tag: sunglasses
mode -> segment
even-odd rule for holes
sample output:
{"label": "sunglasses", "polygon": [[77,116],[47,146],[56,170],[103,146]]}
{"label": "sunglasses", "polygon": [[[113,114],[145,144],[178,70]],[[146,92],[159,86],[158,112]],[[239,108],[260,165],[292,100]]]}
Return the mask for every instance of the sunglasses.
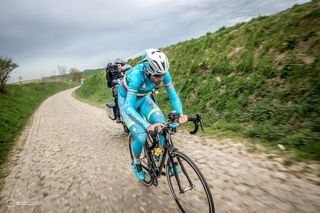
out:
{"label": "sunglasses", "polygon": [[164,76],[164,75],[155,74],[154,76],[153,74],[153,77],[158,78],[160,78]]}

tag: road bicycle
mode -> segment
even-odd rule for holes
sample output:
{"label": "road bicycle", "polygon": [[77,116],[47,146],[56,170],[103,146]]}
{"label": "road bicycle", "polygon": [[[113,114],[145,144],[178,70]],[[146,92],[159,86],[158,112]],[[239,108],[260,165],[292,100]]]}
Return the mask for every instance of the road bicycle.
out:
{"label": "road bicycle", "polygon": [[[147,186],[158,186],[158,180],[162,175],[166,175],[168,184],[173,197],[181,212],[205,212],[214,213],[215,211],[212,195],[209,187],[202,173],[193,160],[174,146],[171,135],[175,133],[177,128],[180,126],[178,122],[179,114],[175,112],[170,112],[168,115],[168,121],[160,132],[156,130],[148,132],[148,137],[143,150],[140,156],[141,165],[146,177],[142,182]],[[198,114],[194,117],[188,117],[188,121],[194,122],[194,128],[189,134],[195,134],[198,130],[200,126],[203,132],[203,127],[200,114]],[[133,137],[129,133],[129,147],[131,159],[133,163],[133,153],[132,149]],[[160,146],[159,141],[159,134],[163,135],[165,139],[163,147]]]}

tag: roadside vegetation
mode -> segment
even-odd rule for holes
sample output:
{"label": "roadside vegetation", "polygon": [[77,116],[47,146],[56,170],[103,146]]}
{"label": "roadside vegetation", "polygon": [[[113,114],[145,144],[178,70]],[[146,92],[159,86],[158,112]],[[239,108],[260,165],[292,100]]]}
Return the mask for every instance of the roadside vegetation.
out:
{"label": "roadside vegetation", "polygon": [[[307,159],[320,160],[320,26],[320,0],[313,0],[312,2],[302,5],[297,5],[286,11],[267,17],[258,17],[246,23],[241,23],[229,28],[223,27],[215,32],[210,32],[199,38],[178,43],[161,49],[168,55],[170,62],[170,71],[177,91],[183,103],[185,114],[201,113],[205,126],[209,133],[216,135],[241,137],[248,138],[261,142],[269,147],[284,147],[283,153],[294,153],[291,160],[303,160]],[[97,103],[104,103],[112,95],[106,86],[103,69],[86,79],[85,84],[77,91],[78,95]],[[168,112],[171,108],[164,87],[157,97],[164,112]],[[138,64],[139,58],[128,60],[131,65]]]}
{"label": "roadside vegetation", "polygon": [[[18,67],[18,64],[14,63],[11,58],[5,57],[0,57],[0,94],[5,94],[6,92],[6,85],[14,69]],[[19,79],[21,78],[20,76]]]}
{"label": "roadside vegetation", "polygon": [[91,72],[84,72],[85,79],[86,79],[84,83],[80,88],[75,91],[75,96],[79,99],[93,104],[97,106],[104,107],[107,102],[113,100],[112,95],[111,89],[107,87],[107,86],[104,69],[98,69],[96,70],[91,70]]}
{"label": "roadside vegetation", "polygon": [[37,108],[41,103],[43,101],[50,96],[60,91],[73,87],[74,87],[78,84],[75,83],[47,82],[40,83],[16,84],[11,84],[6,86],[6,94],[0,94],[0,165],[2,165],[5,161],[9,152],[14,144],[14,140],[19,134],[27,122],[30,117]]}

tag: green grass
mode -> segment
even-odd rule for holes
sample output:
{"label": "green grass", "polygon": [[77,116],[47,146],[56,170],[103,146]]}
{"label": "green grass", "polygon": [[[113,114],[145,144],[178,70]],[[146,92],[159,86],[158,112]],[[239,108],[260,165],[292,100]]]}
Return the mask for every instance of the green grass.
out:
{"label": "green grass", "polygon": [[43,101],[50,96],[60,91],[76,86],[76,84],[72,84],[53,82],[48,83],[33,83],[17,85],[7,85],[7,94],[0,95],[0,165],[4,163],[10,150],[11,150],[14,144],[14,140],[19,134],[27,122],[30,117],[39,105]]}
{"label": "green grass", "polygon": [[[203,117],[206,130],[211,134],[224,136],[249,138],[276,149],[278,144],[284,145],[288,153],[295,153],[292,160],[320,160],[320,38],[320,0],[315,0],[307,4],[299,5],[280,13],[267,17],[258,17],[247,23],[241,23],[229,28],[223,27],[214,33],[210,32],[199,38],[178,43],[162,49],[170,58],[170,71],[176,89],[183,103],[185,114],[200,112]],[[92,101],[102,103],[111,98],[110,91],[105,85],[105,80],[102,71],[87,78],[86,84],[81,89],[82,97]],[[163,87],[157,97],[161,108],[166,113],[172,109]],[[128,61],[133,66],[138,63],[140,59],[136,58]]]}
{"label": "green grass", "polygon": [[107,85],[105,77],[105,73],[104,69],[99,69],[101,70],[96,70],[93,72],[88,72],[86,75],[85,73],[86,79],[84,83],[80,88],[75,91],[75,96],[81,100],[86,100],[89,102],[101,107],[104,107],[107,101],[111,101],[112,100],[112,96],[111,89],[107,87]]}

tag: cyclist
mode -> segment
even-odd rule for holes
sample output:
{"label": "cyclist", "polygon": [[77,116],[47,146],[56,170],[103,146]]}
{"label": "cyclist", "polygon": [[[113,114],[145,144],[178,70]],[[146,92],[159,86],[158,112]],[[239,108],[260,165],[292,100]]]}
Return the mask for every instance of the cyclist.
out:
{"label": "cyclist", "polygon": [[[147,135],[146,131],[154,130],[156,126],[160,132],[164,126],[163,124],[165,121],[164,116],[160,109],[150,96],[152,90],[163,82],[168,94],[171,103],[174,110],[180,114],[179,123],[181,124],[186,122],[188,118],[183,113],[181,102],[174,88],[169,71],[169,64],[168,59],[164,53],[157,49],[148,49],[141,55],[141,63],[135,66],[126,73],[119,87],[118,102],[121,114],[134,139],[133,146],[134,159],[132,163],[135,174],[139,181],[144,180],[145,176],[140,163],[140,155],[147,139]],[[160,145],[163,146],[164,140],[164,136],[160,134]]]}
{"label": "cyclist", "polygon": [[107,84],[109,88],[112,88],[112,96],[113,94],[116,110],[116,122],[118,123],[122,122],[120,120],[120,116],[118,108],[118,85],[123,77],[126,71],[127,71],[132,68],[131,67],[131,66],[125,63],[122,59],[118,58],[114,61],[113,65],[112,63],[109,63],[106,68],[106,76]]}

